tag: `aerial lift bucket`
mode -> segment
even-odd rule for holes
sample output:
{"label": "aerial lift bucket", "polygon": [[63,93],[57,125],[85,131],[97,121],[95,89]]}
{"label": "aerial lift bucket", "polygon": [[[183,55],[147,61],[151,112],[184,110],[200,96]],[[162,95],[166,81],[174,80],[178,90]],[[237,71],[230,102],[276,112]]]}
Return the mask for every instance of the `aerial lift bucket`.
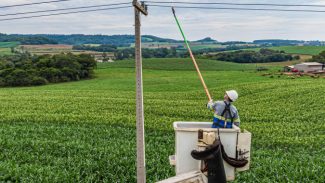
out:
{"label": "aerial lift bucket", "polygon": [[[202,176],[206,178],[206,175],[200,174],[201,170],[201,161],[194,159],[191,155],[192,150],[196,149],[201,150],[198,143],[198,134],[200,130],[207,132],[212,132],[207,134],[215,134],[213,135],[207,135],[203,137],[209,140],[204,140],[210,145],[216,137],[219,129],[211,128],[212,122],[174,122],[173,126],[175,131],[175,155],[170,156],[169,159],[171,165],[175,166],[176,178],[174,179],[166,179],[169,180],[179,180],[184,175],[188,175],[191,173],[195,176]],[[231,181],[235,179],[235,172],[248,170],[250,165],[251,137],[251,133],[245,130],[242,132],[238,127],[234,126],[233,128],[229,129],[219,128],[220,135],[220,139],[223,145],[225,151],[229,157],[244,159],[248,160],[248,162],[244,167],[240,168],[236,168],[230,165],[225,161],[223,162],[227,181]]]}

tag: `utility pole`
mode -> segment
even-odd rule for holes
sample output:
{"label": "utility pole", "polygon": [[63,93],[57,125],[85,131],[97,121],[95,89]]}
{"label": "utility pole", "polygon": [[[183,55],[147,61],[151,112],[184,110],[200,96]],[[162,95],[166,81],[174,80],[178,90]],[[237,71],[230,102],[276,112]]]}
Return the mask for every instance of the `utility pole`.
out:
{"label": "utility pole", "polygon": [[137,137],[136,135],[137,141],[137,183],[145,183],[146,181],[145,155],[145,150],[144,127],[144,117],[143,96],[143,92],[142,69],[142,64],[141,41],[141,31],[140,26],[141,28],[140,16],[141,14],[148,15],[147,6],[142,1],[141,5],[137,0],[133,0],[132,5],[133,3],[135,14],[135,49],[136,71],[136,121]]}

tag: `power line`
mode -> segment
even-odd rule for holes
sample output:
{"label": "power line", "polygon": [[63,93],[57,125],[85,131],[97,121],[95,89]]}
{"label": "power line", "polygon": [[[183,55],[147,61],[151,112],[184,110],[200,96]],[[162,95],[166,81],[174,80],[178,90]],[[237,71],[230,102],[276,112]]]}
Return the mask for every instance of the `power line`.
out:
{"label": "power line", "polygon": [[325,7],[325,5],[321,5],[317,4],[318,5],[306,4],[284,4],[266,3],[228,3],[222,2],[218,3],[206,2],[198,2],[200,3],[194,2],[189,2],[173,1],[169,2],[153,1],[143,1],[148,3],[163,4],[180,4],[203,5],[227,5],[244,6],[272,6],[287,7],[285,6],[292,7]]}
{"label": "power line", "polygon": [[0,6],[0,8],[7,8],[14,7],[27,6],[31,5],[46,4],[59,2],[72,1],[70,0],[55,0],[51,1],[47,1],[39,2],[32,3],[18,4],[14,5]]}
{"label": "power line", "polygon": [[30,16],[20,17],[12,18],[0,19],[0,21],[16,20],[21,19],[25,19],[41,17],[45,17],[59,15],[72,14],[88,12],[93,12],[98,11],[109,10],[120,9],[132,7],[134,6],[122,6],[120,7],[108,8],[96,9],[88,10],[76,11],[60,13],[47,14],[43,15],[38,15]]}
{"label": "power line", "polygon": [[0,16],[8,16],[21,15],[30,14],[41,13],[52,12],[68,10],[72,10],[81,9],[92,8],[103,7],[112,6],[123,5],[130,4],[129,2],[127,3],[123,3],[107,4],[99,5],[89,6],[85,6],[69,8],[56,9],[48,10],[35,11],[23,12],[14,13],[4,14],[0,14]]}
{"label": "power line", "polygon": [[224,7],[211,7],[193,6],[180,6],[162,5],[158,5],[148,4],[148,6],[156,7],[171,8],[171,7],[183,9],[196,9],[217,10],[240,10],[257,11],[273,11],[290,12],[301,12],[318,13],[325,13],[325,10],[315,10],[291,9],[282,9],[264,8],[238,8],[228,7],[230,8]]}

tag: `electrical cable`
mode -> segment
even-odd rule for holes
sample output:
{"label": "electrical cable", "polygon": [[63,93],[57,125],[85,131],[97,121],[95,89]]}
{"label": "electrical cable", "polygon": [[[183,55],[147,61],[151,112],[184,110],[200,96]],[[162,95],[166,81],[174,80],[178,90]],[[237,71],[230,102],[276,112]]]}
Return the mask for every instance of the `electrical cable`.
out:
{"label": "electrical cable", "polygon": [[132,6],[123,6],[119,7],[107,8],[98,9],[88,10],[76,11],[60,13],[47,14],[43,15],[36,15],[32,16],[18,17],[12,18],[0,19],[0,21],[16,20],[21,19],[25,19],[41,17],[45,17],[59,15],[72,14],[88,12],[101,11],[105,10],[109,10],[120,9],[134,7]]}
{"label": "electrical cable", "polygon": [[121,5],[130,4],[129,2],[127,3],[121,3],[109,4],[97,5],[89,6],[85,6],[69,8],[56,9],[48,10],[35,11],[23,12],[14,13],[4,14],[0,14],[0,16],[10,16],[19,15],[32,14],[41,13],[52,12],[59,11],[72,10],[79,9],[94,8],[101,7],[114,6]]}
{"label": "electrical cable", "polygon": [[185,4],[198,5],[226,5],[243,6],[271,6],[294,7],[325,7],[325,5],[321,5],[317,4],[318,5],[306,4],[284,4],[266,3],[229,3],[221,2],[217,3],[209,2],[189,2],[173,1],[169,2],[153,1],[143,1],[148,3],[163,4],[182,4],[187,5]]}
{"label": "electrical cable", "polygon": [[72,0],[54,0],[52,1],[48,1],[38,2],[32,3],[18,4],[14,5],[0,6],[0,8],[9,8],[14,7],[27,6],[32,5],[47,4],[59,2],[63,2],[70,1]]}
{"label": "electrical cable", "polygon": [[148,4],[148,6],[155,7],[171,8],[172,7],[176,8],[191,9],[204,9],[211,10],[215,9],[222,10],[241,10],[258,11],[273,11],[290,12],[301,12],[318,13],[325,13],[325,10],[315,10],[291,9],[282,9],[264,8],[244,8],[220,7],[211,7],[193,6],[180,6],[162,5],[158,5]]}

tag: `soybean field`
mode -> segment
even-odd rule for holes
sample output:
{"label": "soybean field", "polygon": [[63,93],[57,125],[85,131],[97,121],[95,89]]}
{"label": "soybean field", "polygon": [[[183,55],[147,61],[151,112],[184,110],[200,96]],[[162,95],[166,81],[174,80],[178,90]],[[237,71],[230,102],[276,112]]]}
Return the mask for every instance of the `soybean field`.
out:
{"label": "soybean field", "polygon": [[[48,85],[39,87],[9,88],[0,88],[0,182],[136,182],[135,80],[134,60],[100,64],[96,71],[96,78],[82,81]],[[324,120],[325,108],[325,79],[305,77],[290,79],[286,77],[264,77],[255,71],[255,66],[221,62],[210,60],[199,60],[204,78],[215,100],[222,99],[225,89],[236,89],[241,97],[234,104],[239,110],[242,128],[252,132],[252,152],[251,169],[245,172],[237,173],[235,182],[325,182],[325,162],[324,158],[325,126]],[[174,176],[174,169],[169,165],[168,156],[174,154],[174,134],[172,123],[176,121],[211,121],[213,113],[205,108],[207,100],[191,61],[187,59],[150,59],[144,61],[144,90],[145,126],[147,182],[153,182]]]}
{"label": "soybean field", "polygon": [[300,54],[305,55],[303,54],[310,55],[317,55],[323,51],[325,51],[325,46],[281,46],[277,47],[271,47],[271,49],[277,50],[281,50],[286,52],[287,53],[296,54]]}

